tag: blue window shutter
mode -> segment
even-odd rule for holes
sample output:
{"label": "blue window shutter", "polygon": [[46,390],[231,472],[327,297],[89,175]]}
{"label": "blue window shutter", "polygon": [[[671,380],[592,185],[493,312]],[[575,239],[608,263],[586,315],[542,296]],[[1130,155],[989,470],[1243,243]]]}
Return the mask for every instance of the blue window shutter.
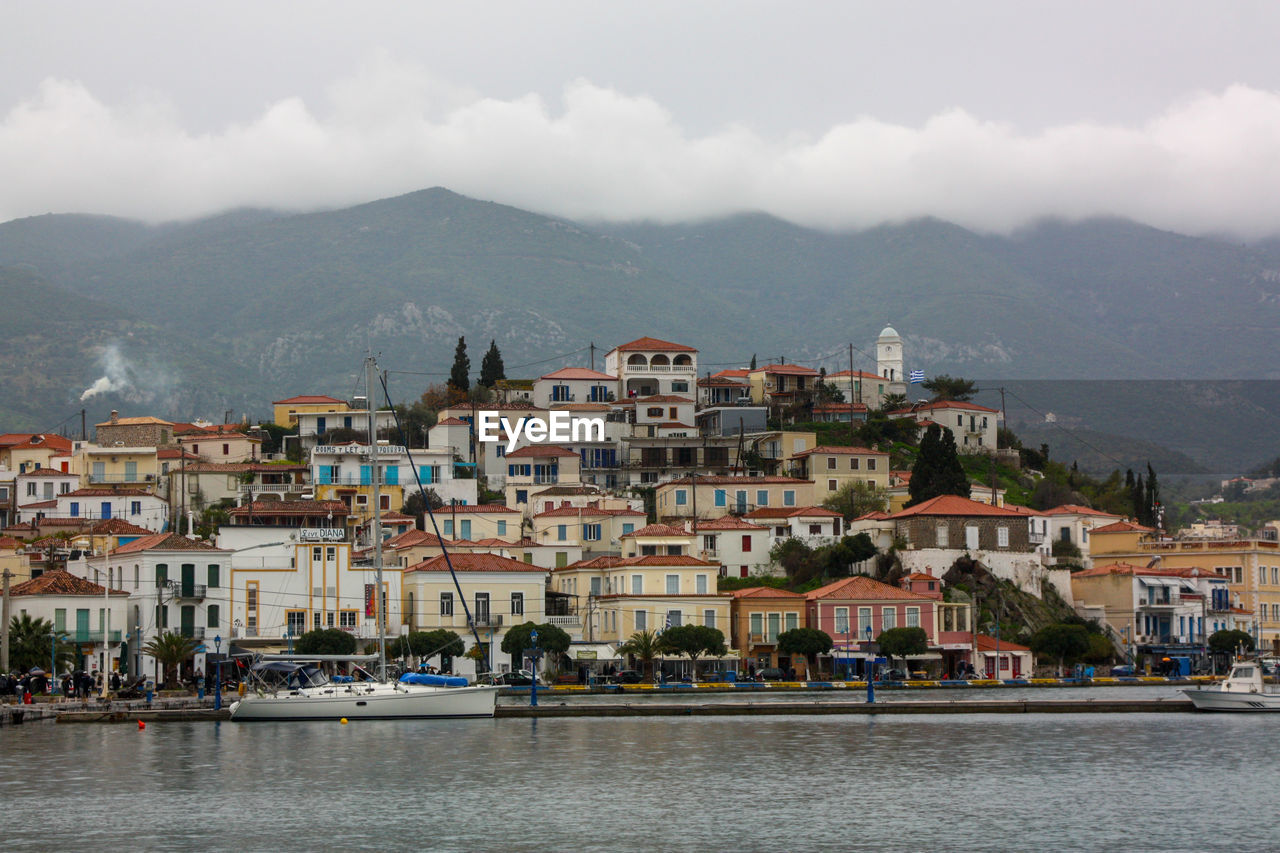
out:
{"label": "blue window shutter", "polygon": [[372,481],[372,466],[368,465],[360,465],[360,477],[361,485],[370,485]]}
{"label": "blue window shutter", "polygon": [[726,506],[727,500],[726,490],[722,489],[715,489],[715,507],[722,507]]}
{"label": "blue window shutter", "polygon": [[461,530],[461,539],[470,539],[471,531],[471,521],[463,519],[460,524]]}
{"label": "blue window shutter", "polygon": [[389,466],[385,469],[386,481],[386,485],[399,485],[399,466]]}
{"label": "blue window shutter", "polygon": [[79,502],[70,502],[70,515],[73,517],[79,517]]}

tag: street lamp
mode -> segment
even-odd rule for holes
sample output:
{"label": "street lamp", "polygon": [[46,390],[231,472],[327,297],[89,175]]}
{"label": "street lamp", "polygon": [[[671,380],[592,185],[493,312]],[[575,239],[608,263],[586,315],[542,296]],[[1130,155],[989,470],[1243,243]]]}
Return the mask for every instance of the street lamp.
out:
{"label": "street lamp", "polygon": [[538,639],[538,633],[536,628],[531,630],[530,635],[530,640],[532,648],[529,655],[531,660],[531,675],[530,706],[535,708],[538,704],[537,695],[537,664],[539,656],[539,652],[537,643]]}
{"label": "street lamp", "polygon": [[214,710],[220,710],[222,706],[222,681],[221,674],[222,658],[220,652],[220,647],[222,640],[220,634],[214,637],[216,660],[215,664],[216,670],[216,676],[214,706]]}
{"label": "street lamp", "polygon": [[60,640],[64,640],[69,639],[67,635],[54,632],[49,635],[51,640],[51,667],[49,673],[51,684],[51,691],[53,695],[58,694],[58,681],[56,673],[56,643]]}
{"label": "street lamp", "polygon": [[869,657],[868,661],[867,684],[867,702],[872,705],[875,701],[874,682],[874,667],[875,653],[871,648],[872,636],[873,630],[870,621],[865,630],[867,640]]}

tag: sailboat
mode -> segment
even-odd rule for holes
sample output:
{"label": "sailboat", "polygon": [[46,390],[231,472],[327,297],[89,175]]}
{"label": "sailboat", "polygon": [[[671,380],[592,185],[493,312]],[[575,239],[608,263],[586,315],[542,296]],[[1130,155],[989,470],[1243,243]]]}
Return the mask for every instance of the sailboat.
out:
{"label": "sailboat", "polygon": [[[399,681],[387,680],[385,596],[376,596],[379,652],[377,656],[287,655],[261,655],[250,668],[253,689],[230,707],[231,721],[443,718],[456,717],[493,717],[499,687],[486,685],[468,685],[465,678],[405,676]],[[372,503],[374,510],[371,532],[374,546],[375,589],[383,589],[381,514],[379,487],[382,476],[377,455],[376,407],[378,380],[376,361],[371,357],[367,359],[369,460],[372,468]],[[318,664],[344,661],[351,664],[356,675],[330,678]],[[376,663],[376,676],[360,665]]]}

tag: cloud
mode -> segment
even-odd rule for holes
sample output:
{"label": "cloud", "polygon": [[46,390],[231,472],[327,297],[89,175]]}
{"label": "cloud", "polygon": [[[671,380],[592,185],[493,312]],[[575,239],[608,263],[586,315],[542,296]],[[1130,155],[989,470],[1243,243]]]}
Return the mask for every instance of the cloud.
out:
{"label": "cloud", "polygon": [[843,230],[932,215],[978,230],[1006,232],[1043,217],[1121,216],[1183,233],[1228,233],[1247,237],[1280,234],[1280,93],[1242,86],[1192,94],[1136,126],[1076,123],[1029,133],[952,108],[913,128],[861,115],[813,137],[767,138],[741,125],[693,136],[656,100],[579,80],[569,83],[555,107],[536,94],[500,100],[446,84],[421,68],[377,57],[351,77],[333,83],[324,104],[289,97],[266,105],[255,118],[205,134],[184,130],[177,110],[156,102],[109,106],[75,80],[50,79],[0,120],[0,220],[49,212],[107,213],[155,221],[198,216],[243,205],[299,210],[351,204],[433,186],[570,218],[679,221],[757,209],[809,226]]}
{"label": "cloud", "polygon": [[171,399],[177,384],[176,376],[163,367],[150,361],[141,365],[126,356],[119,342],[111,342],[98,353],[97,362],[104,374],[81,393],[79,400],[83,402],[99,395],[111,394],[124,401],[136,403],[150,403],[159,399]]}

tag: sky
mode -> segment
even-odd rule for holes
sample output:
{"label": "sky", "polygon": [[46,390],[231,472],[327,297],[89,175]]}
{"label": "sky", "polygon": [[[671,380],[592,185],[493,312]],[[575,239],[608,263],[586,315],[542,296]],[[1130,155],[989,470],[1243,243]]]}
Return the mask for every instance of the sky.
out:
{"label": "sky", "polygon": [[1280,234],[1280,9],[1276,2],[841,2],[484,2],[131,2],[7,0],[0,35],[0,221],[47,213],[99,213],[156,221],[191,218],[245,206],[300,210],[346,206],[433,186],[572,219],[688,221],[759,210],[811,227],[849,230],[932,215],[983,232],[1008,233],[1039,219],[1121,216],[1180,233],[1255,238]]}

